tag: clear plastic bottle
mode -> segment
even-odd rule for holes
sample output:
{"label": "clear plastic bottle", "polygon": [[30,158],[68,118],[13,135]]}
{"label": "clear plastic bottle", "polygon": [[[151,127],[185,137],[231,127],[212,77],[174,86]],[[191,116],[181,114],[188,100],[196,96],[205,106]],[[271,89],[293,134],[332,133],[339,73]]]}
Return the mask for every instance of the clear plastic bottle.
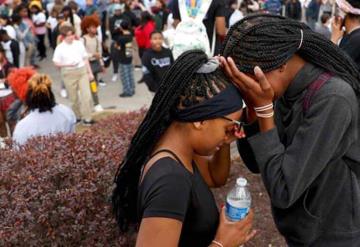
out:
{"label": "clear plastic bottle", "polygon": [[244,177],[239,177],[236,181],[236,183],[234,187],[228,194],[226,200],[226,214],[227,216],[230,221],[238,221],[244,218],[245,218],[248,213],[251,206],[251,196],[249,191],[247,187],[247,181]]}

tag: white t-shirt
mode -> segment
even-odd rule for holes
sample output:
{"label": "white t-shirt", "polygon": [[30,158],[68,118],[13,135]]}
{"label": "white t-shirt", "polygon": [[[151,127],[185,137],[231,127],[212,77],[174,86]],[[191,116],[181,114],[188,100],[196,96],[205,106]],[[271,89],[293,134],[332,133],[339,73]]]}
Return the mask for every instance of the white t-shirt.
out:
{"label": "white t-shirt", "polygon": [[231,16],[230,15],[229,23],[229,27],[233,26],[236,22],[240,21],[244,17],[242,12],[239,10],[235,10]]}
{"label": "white t-shirt", "polygon": [[54,30],[56,27],[58,23],[57,19],[51,16],[49,16],[47,20],[47,22],[50,26],[51,31],[55,31]]}
{"label": "white t-shirt", "polygon": [[21,145],[25,144],[27,140],[32,137],[39,136],[45,136],[60,133],[73,133],[75,130],[76,121],[76,117],[74,113],[71,109],[63,105],[59,104],[52,108],[52,112],[49,111],[40,113],[38,110],[31,111],[26,117],[19,121],[15,128],[13,136],[14,141],[18,144]]}
{"label": "white t-shirt", "polygon": [[[46,23],[46,17],[44,13],[42,12],[40,12],[36,14],[33,14],[32,19],[33,23],[36,24]],[[35,32],[37,35],[41,35],[46,34],[46,27],[45,25],[41,27],[35,27]]]}
{"label": "white t-shirt", "polygon": [[16,39],[16,32],[13,26],[9,25],[5,26],[0,28],[7,31],[8,36],[12,39]]}
{"label": "white t-shirt", "polygon": [[69,65],[78,64],[76,65],[78,66],[66,68],[68,69],[75,68],[80,68],[85,66],[84,60],[88,57],[84,44],[80,41],[79,40],[75,40],[70,44],[69,44],[64,41],[59,44],[56,48],[54,52],[53,58],[53,62],[58,63],[64,65]]}

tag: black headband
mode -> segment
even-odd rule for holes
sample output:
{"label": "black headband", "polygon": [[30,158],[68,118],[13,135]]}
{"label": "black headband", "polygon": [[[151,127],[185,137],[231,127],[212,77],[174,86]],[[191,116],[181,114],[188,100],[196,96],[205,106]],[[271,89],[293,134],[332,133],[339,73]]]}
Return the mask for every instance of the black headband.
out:
{"label": "black headband", "polygon": [[222,117],[235,112],[243,108],[243,100],[237,88],[233,85],[229,85],[226,89],[213,97],[200,103],[184,109],[178,109],[173,113],[175,120],[182,122],[194,122],[208,120],[217,118]]}

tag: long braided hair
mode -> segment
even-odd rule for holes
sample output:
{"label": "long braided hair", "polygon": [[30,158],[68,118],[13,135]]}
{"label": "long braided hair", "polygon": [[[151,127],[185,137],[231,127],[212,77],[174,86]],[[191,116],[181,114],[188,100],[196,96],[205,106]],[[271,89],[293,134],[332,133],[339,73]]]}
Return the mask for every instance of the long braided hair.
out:
{"label": "long braided hair", "polygon": [[123,161],[120,165],[115,177],[116,186],[113,192],[112,199],[114,213],[119,226],[122,231],[127,231],[129,224],[137,222],[137,204],[138,185],[142,166],[145,164],[156,143],[162,135],[174,120],[173,113],[176,109],[183,109],[199,103],[216,95],[227,87],[230,83],[220,68],[213,72],[205,74],[195,73],[208,59],[205,53],[199,50],[194,50],[186,52],[180,56],[165,74],[163,78],[160,86],[144,119],[140,125],[132,139],[130,146]]}
{"label": "long braided hair", "polygon": [[358,97],[360,94],[360,73],[356,65],[347,54],[322,35],[314,32],[305,24],[281,16],[265,14],[258,14],[249,16],[234,24],[229,31],[222,47],[222,53],[225,57],[229,56],[233,58],[238,68],[243,72],[254,74],[253,70],[256,65],[260,66],[264,72],[268,72],[278,68],[285,63],[296,53],[305,60],[315,65],[335,74],[343,79],[351,85]]}

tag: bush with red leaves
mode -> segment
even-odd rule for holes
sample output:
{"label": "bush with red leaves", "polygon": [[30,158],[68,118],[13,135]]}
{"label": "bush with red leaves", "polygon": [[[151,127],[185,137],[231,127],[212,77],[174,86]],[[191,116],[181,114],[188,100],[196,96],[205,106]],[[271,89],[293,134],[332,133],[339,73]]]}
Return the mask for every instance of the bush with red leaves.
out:
{"label": "bush with red leaves", "polygon": [[126,151],[132,135],[144,115],[144,110],[127,114],[116,114],[95,124],[90,130],[83,133],[34,138],[18,150],[8,147],[0,151],[0,246],[124,246],[133,245],[134,239],[129,234],[121,237],[111,211],[111,202],[110,198],[113,187],[114,174]]}

